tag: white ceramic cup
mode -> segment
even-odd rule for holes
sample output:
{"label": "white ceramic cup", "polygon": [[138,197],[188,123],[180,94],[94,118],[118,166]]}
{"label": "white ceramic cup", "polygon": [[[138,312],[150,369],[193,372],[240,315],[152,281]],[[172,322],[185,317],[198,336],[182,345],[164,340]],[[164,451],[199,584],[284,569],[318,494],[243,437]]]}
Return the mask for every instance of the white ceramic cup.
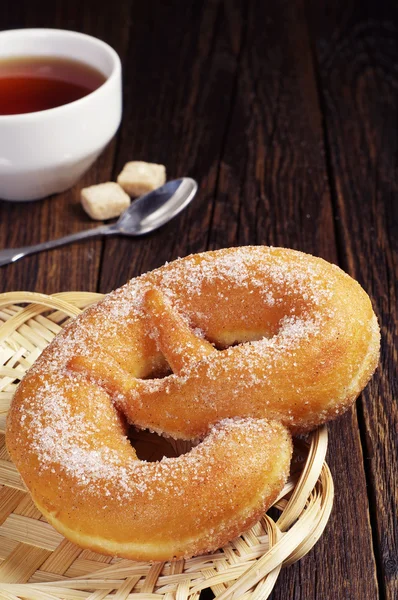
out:
{"label": "white ceramic cup", "polygon": [[62,106],[42,111],[17,115],[0,115],[0,198],[10,200],[33,200],[66,190],[74,184],[92,164],[116,132],[120,123],[122,108],[121,77],[121,64],[117,53],[108,45],[99,39],[74,31],[51,29],[23,29],[0,32],[0,60],[10,57],[46,56],[67,58],[83,62],[100,71],[107,78],[100,87],[83,98]]}

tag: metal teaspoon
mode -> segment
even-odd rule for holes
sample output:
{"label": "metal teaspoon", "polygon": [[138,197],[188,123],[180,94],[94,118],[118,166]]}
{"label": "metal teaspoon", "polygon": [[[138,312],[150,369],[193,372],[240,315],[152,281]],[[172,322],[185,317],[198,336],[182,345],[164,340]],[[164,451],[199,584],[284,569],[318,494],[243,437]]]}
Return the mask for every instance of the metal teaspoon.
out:
{"label": "metal teaspoon", "polygon": [[104,235],[140,236],[159,228],[181,212],[191,201],[197,192],[198,186],[197,182],[190,178],[183,178],[171,181],[161,187],[135,200],[125,212],[121,215],[116,223],[95,228],[68,235],[58,239],[34,245],[19,248],[0,250],[0,266],[12,263],[27,255],[50,249],[81,240]]}

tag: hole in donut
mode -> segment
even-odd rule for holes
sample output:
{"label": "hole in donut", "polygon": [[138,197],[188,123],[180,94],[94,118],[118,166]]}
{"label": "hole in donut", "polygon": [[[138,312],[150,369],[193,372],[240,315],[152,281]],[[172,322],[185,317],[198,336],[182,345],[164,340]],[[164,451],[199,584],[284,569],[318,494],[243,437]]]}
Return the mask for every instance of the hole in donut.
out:
{"label": "hole in donut", "polygon": [[164,457],[177,457],[190,451],[194,444],[191,442],[180,440],[175,440],[171,438],[166,438],[148,430],[140,430],[131,425],[127,433],[128,439],[135,450],[139,459],[149,462],[156,462],[160,460]]}
{"label": "hole in donut", "polygon": [[142,378],[143,380],[158,379],[162,379],[167,377],[173,374],[173,372],[168,364],[166,364],[161,367],[157,367],[151,371],[143,377]]}
{"label": "hole in donut", "polygon": [[208,339],[214,346],[216,350],[224,350],[230,347],[234,347],[250,342],[258,341],[265,338],[270,339],[275,335],[275,331],[271,334],[269,330],[260,332],[246,331],[229,332],[226,334],[220,334],[219,339],[215,340]]}

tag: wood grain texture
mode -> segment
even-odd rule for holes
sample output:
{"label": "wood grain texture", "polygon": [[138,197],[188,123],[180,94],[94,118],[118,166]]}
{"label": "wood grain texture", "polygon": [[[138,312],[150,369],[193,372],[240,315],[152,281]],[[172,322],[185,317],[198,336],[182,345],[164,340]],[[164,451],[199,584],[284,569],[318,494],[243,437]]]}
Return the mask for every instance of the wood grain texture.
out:
{"label": "wood grain texture", "polygon": [[375,550],[382,597],[391,600],[398,598],[398,543],[397,522],[398,488],[397,440],[398,426],[397,396],[398,246],[398,175],[397,162],[398,140],[397,134],[398,46],[398,6],[396,2],[379,2],[369,6],[361,2],[328,2],[321,11],[316,2],[310,3],[310,16],[315,48],[328,144],[330,169],[334,182],[334,199],[339,251],[342,264],[364,287],[371,296],[380,322],[382,334],[382,354],[378,372],[363,395],[359,410],[373,526]]}
{"label": "wood grain texture", "polygon": [[[245,1],[240,2],[234,13],[235,19],[227,20],[224,5],[220,1],[196,2],[174,1],[166,3],[141,3],[135,6],[125,70],[130,75],[125,87],[124,114],[115,172],[115,177],[127,160],[146,160],[166,164],[169,179],[185,175],[195,177],[200,185],[199,193],[187,210],[160,230],[141,239],[106,239],[99,292],[106,292],[120,285],[132,277],[188,253],[206,250],[218,172],[219,159],[227,126],[245,15]],[[153,46],[147,42],[154,39]]]}

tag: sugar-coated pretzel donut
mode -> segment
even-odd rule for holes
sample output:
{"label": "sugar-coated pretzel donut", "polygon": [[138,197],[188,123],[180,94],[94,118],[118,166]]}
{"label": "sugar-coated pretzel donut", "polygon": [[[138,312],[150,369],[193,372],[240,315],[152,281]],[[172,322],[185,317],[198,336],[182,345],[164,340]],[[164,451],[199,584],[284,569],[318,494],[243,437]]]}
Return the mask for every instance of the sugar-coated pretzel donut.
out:
{"label": "sugar-coated pretzel donut", "polygon": [[[193,255],[136,278],[78,317],[49,345],[18,387],[8,418],[7,447],[39,509],[57,529],[74,542],[97,551],[134,558],[158,560],[193,555],[215,549],[252,525],[275,499],[287,477],[291,453],[290,431],[307,431],[347,410],[365,385],[376,367],[379,349],[379,329],[368,296],[356,282],[338,268],[318,258],[288,249],[247,246]],[[132,424],[179,438],[204,440],[186,455],[153,463],[140,462],[125,435],[126,427],[122,413]]]}

